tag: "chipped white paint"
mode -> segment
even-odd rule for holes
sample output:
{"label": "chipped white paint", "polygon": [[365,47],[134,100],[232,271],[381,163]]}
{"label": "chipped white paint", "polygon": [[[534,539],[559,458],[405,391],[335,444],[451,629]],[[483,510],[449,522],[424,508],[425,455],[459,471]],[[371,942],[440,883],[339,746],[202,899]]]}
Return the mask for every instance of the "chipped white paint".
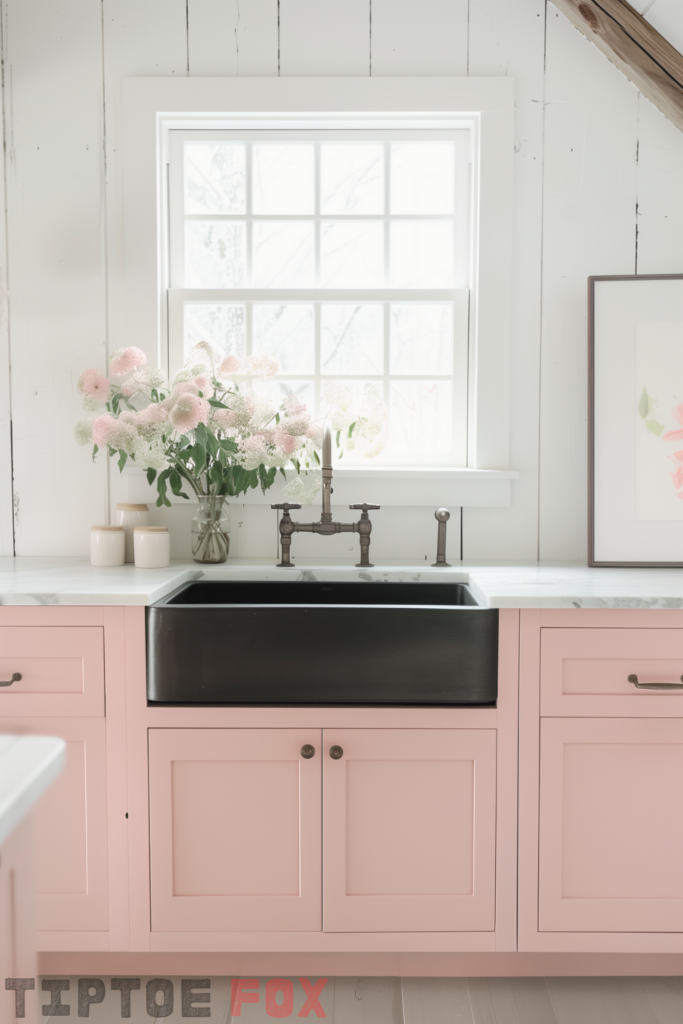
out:
{"label": "chipped white paint", "polygon": [[[51,0],[2,0],[3,26],[8,263],[0,224],[0,553],[12,551],[8,431],[8,343],[12,360],[11,389],[14,436],[14,503],[18,506],[17,553],[86,553],[88,525],[107,516],[107,471],[72,443],[71,428],[78,411],[74,383],[85,364],[105,366],[106,350],[140,342],[138,324],[127,320],[121,297],[124,246],[120,169],[122,80],[128,76],[341,76],[506,75],[515,78],[517,103],[511,438],[511,465],[522,474],[512,485],[512,507],[464,511],[465,555],[482,558],[583,558],[585,554],[585,278],[590,274],[632,272],[637,261],[640,272],[683,271],[683,137],[545,0],[147,0]],[[403,554],[408,536],[411,558],[430,543],[433,522],[426,508],[386,508],[379,512],[374,537],[388,557]],[[274,546],[273,514],[264,506],[241,507],[232,542],[241,555],[253,557]],[[646,11],[646,18],[675,45],[683,47],[683,9],[679,0],[655,0]],[[187,509],[175,508],[154,514],[185,531]],[[125,482],[112,467],[110,500],[124,500]],[[2,329],[8,279],[10,336]]]}

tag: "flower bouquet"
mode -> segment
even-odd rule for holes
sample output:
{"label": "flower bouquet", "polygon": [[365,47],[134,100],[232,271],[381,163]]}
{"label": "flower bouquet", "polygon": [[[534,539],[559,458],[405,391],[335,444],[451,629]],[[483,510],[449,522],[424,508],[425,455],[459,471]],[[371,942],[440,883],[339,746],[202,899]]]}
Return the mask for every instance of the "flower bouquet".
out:
{"label": "flower bouquet", "polygon": [[[298,475],[284,487],[287,497],[302,504],[312,502],[320,488],[320,474],[312,472],[320,463],[322,424],[313,420],[298,396],[288,395],[278,407],[252,387],[255,379],[273,379],[279,364],[268,354],[251,355],[244,364],[237,356],[227,356],[217,365],[212,346],[203,341],[193,348],[185,365],[170,382],[163,370],[147,366],[146,354],[133,346],[116,351],[110,360],[110,380],[95,369],[85,370],[76,385],[89,417],[76,423],[75,438],[82,445],[93,444],[93,460],[102,448],[117,459],[121,472],[129,459],[146,471],[149,484],[157,483],[157,506],[170,505],[168,492],[188,500],[190,489],[199,499],[200,509],[193,523],[193,558],[200,562],[224,562],[229,550],[225,501],[260,486],[264,493],[273,484],[278,470],[285,476],[285,466],[291,466]],[[382,451],[386,426],[386,409],[374,385],[366,385],[362,410],[355,416],[352,391],[344,385],[330,381],[323,394],[334,431],[339,455],[351,448],[370,458]]]}

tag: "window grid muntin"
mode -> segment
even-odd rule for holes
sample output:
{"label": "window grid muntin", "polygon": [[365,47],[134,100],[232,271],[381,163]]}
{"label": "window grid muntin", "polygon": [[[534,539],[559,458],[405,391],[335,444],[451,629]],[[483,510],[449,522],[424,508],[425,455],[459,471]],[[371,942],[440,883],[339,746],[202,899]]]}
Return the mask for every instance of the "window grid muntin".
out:
{"label": "window grid muntin", "polygon": [[[310,141],[311,131],[304,129],[298,133],[285,129],[239,132],[228,130],[201,132],[201,142],[230,135],[245,144],[245,214],[184,214],[182,174],[176,176],[176,185],[181,187],[180,220],[246,221],[248,234],[245,267],[248,282],[253,281],[252,226],[259,221],[314,221],[314,260],[316,287],[305,289],[305,297],[300,297],[301,289],[270,288],[206,289],[212,296],[209,303],[245,304],[245,344],[249,353],[253,345],[253,309],[255,304],[287,305],[296,302],[313,306],[315,374],[277,374],[280,380],[309,380],[314,383],[315,403],[319,407],[322,380],[381,380],[387,405],[391,380],[419,381],[423,380],[450,381],[452,456],[444,462],[442,454],[430,464],[466,465],[468,353],[466,339],[456,359],[456,350],[462,346],[453,295],[469,277],[470,218],[470,157],[465,162],[465,181],[461,168],[463,129],[423,132],[419,130],[375,131],[314,130],[319,141],[314,142],[314,214],[255,214],[251,213],[253,190],[253,144],[264,136],[270,141],[280,141],[286,132],[289,141]],[[452,142],[459,134],[461,141],[455,148],[453,212],[448,214],[391,214],[391,144],[404,139],[445,138]],[[383,214],[321,214],[321,145],[331,137],[366,142],[368,133],[374,143],[383,135],[384,164]],[[321,365],[321,308],[325,302],[340,304],[380,302],[383,308],[384,376],[323,373]],[[392,304],[414,304],[422,302],[451,302],[454,339],[451,374],[390,374],[391,325],[389,311]],[[390,288],[390,227],[392,222],[450,222],[453,226],[453,248],[460,244],[460,254],[453,253],[453,286],[446,289]],[[384,244],[384,288],[371,288],[372,297],[362,288],[320,288],[323,222],[351,223],[382,221]],[[405,458],[380,460],[389,465],[407,465]],[[171,333],[185,333],[177,319]],[[179,277],[176,245],[176,260],[172,268],[176,281]],[[191,289],[193,303],[204,301],[193,297],[203,289]],[[198,133],[185,131],[172,134],[196,137]],[[176,233],[179,207],[175,203]],[[184,263],[184,244],[179,255]],[[244,136],[255,136],[252,142]]]}

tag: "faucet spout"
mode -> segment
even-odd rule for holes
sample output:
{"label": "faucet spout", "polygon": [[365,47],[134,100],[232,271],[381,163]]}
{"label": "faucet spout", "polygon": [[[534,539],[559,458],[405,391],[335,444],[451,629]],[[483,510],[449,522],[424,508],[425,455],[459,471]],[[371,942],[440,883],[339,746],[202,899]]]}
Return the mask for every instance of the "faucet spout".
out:
{"label": "faucet spout", "polygon": [[322,508],[321,523],[332,523],[331,503],[332,483],[332,431],[329,420],[325,420],[323,431],[322,458]]}

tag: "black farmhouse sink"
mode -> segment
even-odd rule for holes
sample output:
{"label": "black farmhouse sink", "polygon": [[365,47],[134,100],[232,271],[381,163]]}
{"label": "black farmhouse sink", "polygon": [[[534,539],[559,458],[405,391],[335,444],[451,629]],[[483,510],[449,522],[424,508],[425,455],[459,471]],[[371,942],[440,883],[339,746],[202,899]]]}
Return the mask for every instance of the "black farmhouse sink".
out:
{"label": "black farmhouse sink", "polygon": [[202,581],[186,584],[147,609],[147,671],[148,701],[179,704],[300,705],[449,705],[492,704],[497,699],[498,610],[480,607],[464,583],[436,583],[287,581],[265,582]]}

